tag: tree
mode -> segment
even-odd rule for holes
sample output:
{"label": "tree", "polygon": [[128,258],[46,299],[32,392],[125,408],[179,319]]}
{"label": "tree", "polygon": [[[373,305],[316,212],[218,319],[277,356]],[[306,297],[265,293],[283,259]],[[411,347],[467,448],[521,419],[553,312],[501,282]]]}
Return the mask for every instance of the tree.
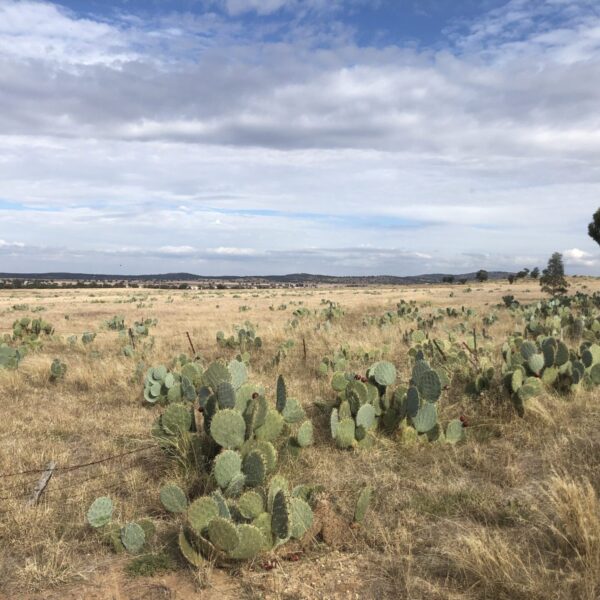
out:
{"label": "tree", "polygon": [[600,208],[594,213],[592,222],[588,225],[588,235],[595,241],[600,245]]}
{"label": "tree", "polygon": [[536,279],[539,277],[540,273],[540,269],[537,267],[535,267],[530,273],[530,277],[534,279]]}
{"label": "tree", "polygon": [[442,279],[443,283],[454,283],[455,279],[455,277],[451,275],[449,276],[444,276]]}
{"label": "tree", "polygon": [[479,282],[483,282],[487,280],[488,280],[489,276],[488,272],[486,270],[480,269],[476,274],[476,278]]}
{"label": "tree", "polygon": [[562,253],[554,252],[548,262],[547,268],[543,270],[540,280],[541,288],[543,292],[548,293],[554,296],[565,294],[569,285],[564,276],[564,267]]}
{"label": "tree", "polygon": [[517,279],[526,278],[529,273],[529,269],[527,268],[525,268],[517,273],[516,276]]}
{"label": "tree", "polygon": [[513,274],[509,274],[508,277],[509,284],[513,284],[515,280],[515,275]]}

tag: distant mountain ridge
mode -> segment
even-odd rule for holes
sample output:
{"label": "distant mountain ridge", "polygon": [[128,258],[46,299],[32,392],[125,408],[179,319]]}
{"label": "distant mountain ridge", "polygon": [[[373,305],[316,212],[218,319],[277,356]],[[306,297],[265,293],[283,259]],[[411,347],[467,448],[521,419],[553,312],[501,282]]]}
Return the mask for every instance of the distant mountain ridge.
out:
{"label": "distant mountain ridge", "polygon": [[[361,284],[381,284],[408,285],[422,283],[441,283],[445,278],[453,277],[456,282],[462,279],[475,280],[476,272],[461,274],[445,274],[441,273],[406,276],[381,275],[367,276],[337,276],[301,273],[277,275],[236,276],[232,275],[216,276],[207,276],[188,273],[176,273],[132,275],[95,274],[60,272],[50,272],[46,273],[0,273],[0,279],[60,280],[111,281],[158,281],[181,282],[204,281],[223,281],[291,283]],[[504,271],[488,271],[489,279],[506,279],[511,273]]]}

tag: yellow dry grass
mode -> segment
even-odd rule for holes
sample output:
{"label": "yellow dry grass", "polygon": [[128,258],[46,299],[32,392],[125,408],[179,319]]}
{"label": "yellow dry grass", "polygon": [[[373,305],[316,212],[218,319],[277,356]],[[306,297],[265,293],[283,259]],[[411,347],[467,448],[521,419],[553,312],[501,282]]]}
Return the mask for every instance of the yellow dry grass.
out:
{"label": "yellow dry grass", "polygon": [[[448,306],[476,308],[478,314],[469,325],[478,324],[509,292],[525,303],[541,297],[536,281],[513,284],[490,282],[483,285],[222,291],[92,290],[0,291],[0,332],[9,332],[15,319],[34,313],[10,308],[21,303],[45,308],[38,314],[55,326],[56,336],[26,358],[17,371],[0,371],[0,410],[4,417],[0,435],[0,474],[37,468],[52,459],[61,466],[92,461],[152,443],[149,432],[156,410],[143,406],[135,359],[124,358],[119,350],[127,342],[101,325],[115,314],[123,315],[128,323],[147,317],[157,318],[154,346],[144,358],[147,366],[165,363],[182,352],[189,353],[186,330],[205,361],[236,353],[218,348],[214,335],[246,320],[256,324],[265,346],[252,354],[252,378],[273,390],[277,373],[284,373],[289,391],[303,402],[316,427],[316,445],[283,467],[293,482],[322,482],[337,513],[348,519],[357,493],[363,483],[371,483],[377,491],[365,528],[346,531],[344,545],[334,550],[317,544],[297,563],[282,562],[274,571],[264,572],[259,565],[245,567],[235,574],[214,571],[208,580],[183,567],[159,580],[142,578],[137,585],[122,575],[123,558],[116,559],[85,523],[85,511],[94,498],[108,493],[113,499],[121,522],[151,515],[163,532],[169,528],[157,497],[162,480],[190,480],[154,449],[55,476],[37,507],[24,506],[38,474],[0,478],[0,593],[9,598],[251,598],[572,599],[600,598],[600,404],[596,393],[584,392],[568,400],[548,394],[521,420],[496,394],[473,401],[454,388],[440,410],[443,420],[465,413],[471,421],[468,442],[460,446],[425,445],[405,446],[387,437],[371,452],[339,452],[329,440],[328,418],[314,403],[332,398],[328,380],[315,377],[320,359],[344,344],[366,350],[385,347],[405,381],[410,365],[401,336],[405,323],[384,329],[361,324],[365,315],[380,315],[401,300],[416,300],[424,311]],[[340,303],[346,314],[327,332],[315,329],[315,318],[290,329],[291,312],[300,305],[319,309],[324,298]],[[505,310],[497,309],[500,320],[488,329],[497,349],[516,325]],[[49,382],[49,365],[56,356],[69,365],[65,380]],[[269,364],[279,345],[288,338],[297,344],[277,368]],[[68,344],[66,336],[98,330],[97,338],[90,346]],[[600,290],[597,280],[577,278],[571,290]],[[449,326],[447,319],[435,325],[439,333]],[[307,359],[303,361],[302,338],[307,342]]]}

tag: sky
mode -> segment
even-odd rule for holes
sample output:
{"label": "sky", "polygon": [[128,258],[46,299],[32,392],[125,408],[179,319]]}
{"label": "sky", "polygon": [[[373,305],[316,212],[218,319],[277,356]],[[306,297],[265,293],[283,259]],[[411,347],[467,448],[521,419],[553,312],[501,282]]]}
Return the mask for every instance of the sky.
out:
{"label": "sky", "polygon": [[0,0],[0,273],[61,271],[132,274],[186,271],[206,275],[254,275],[304,272],[340,275],[450,273],[543,267],[553,251],[563,252],[568,274],[600,274],[600,247],[587,236],[587,225],[600,203],[600,4],[595,0],[71,0],[54,2]]}

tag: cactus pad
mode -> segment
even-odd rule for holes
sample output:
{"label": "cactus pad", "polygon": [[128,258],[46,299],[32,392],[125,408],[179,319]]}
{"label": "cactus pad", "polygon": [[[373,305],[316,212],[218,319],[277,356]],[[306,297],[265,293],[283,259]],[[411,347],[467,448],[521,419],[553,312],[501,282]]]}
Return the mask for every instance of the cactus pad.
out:
{"label": "cactus pad", "polygon": [[237,449],[243,444],[246,430],[246,425],[242,416],[236,411],[232,409],[225,409],[217,412],[211,420],[210,431],[212,437],[216,443],[225,448],[232,449]]}
{"label": "cactus pad", "polygon": [[230,373],[230,380],[234,390],[238,390],[243,384],[245,384],[248,378],[247,370],[245,365],[243,362],[236,360],[232,360],[228,365],[228,369]]}
{"label": "cactus pad", "polygon": [[242,458],[240,454],[233,450],[224,450],[215,458],[214,463],[213,472],[218,485],[222,488],[226,488],[235,476],[241,473]]}
{"label": "cactus pad", "polygon": [[198,534],[202,534],[203,530],[205,530],[211,520],[219,515],[218,507],[215,501],[209,497],[200,497],[190,504],[187,513],[188,521],[194,531]]}
{"label": "cactus pad", "polygon": [[296,423],[302,421],[305,417],[305,413],[304,409],[297,399],[293,398],[287,398],[285,406],[281,413],[286,423]]}
{"label": "cactus pad", "polygon": [[334,373],[332,379],[331,383],[332,387],[336,392],[343,392],[348,384],[348,380],[343,372],[339,371]]}
{"label": "cactus pad", "polygon": [[247,519],[254,519],[264,512],[264,501],[262,496],[258,493],[254,491],[246,491],[239,499],[237,505],[242,516]]}
{"label": "cactus pad", "polygon": [[284,420],[282,415],[275,410],[268,410],[263,424],[255,430],[256,439],[267,441],[274,441],[280,434],[284,425]]}
{"label": "cactus pad", "polygon": [[234,409],[236,401],[235,392],[233,387],[231,383],[225,381],[218,384],[216,392],[217,400],[218,405],[220,409]]}
{"label": "cactus pad", "polygon": [[437,423],[437,413],[436,404],[425,402],[419,410],[414,418],[412,418],[412,422],[415,429],[418,433],[426,433],[432,430]]}
{"label": "cactus pad", "polygon": [[178,486],[174,484],[170,484],[162,487],[160,491],[160,500],[167,511],[174,513],[182,513],[186,511],[188,504],[186,496],[182,489]]}
{"label": "cactus pad", "polygon": [[367,485],[361,491],[357,500],[354,515],[354,521],[358,523],[362,523],[363,522],[368,508],[371,501],[373,489],[371,486]]}
{"label": "cactus pad", "polygon": [[351,418],[345,418],[340,421],[337,428],[336,436],[336,440],[338,447],[343,448],[348,448],[352,446],[355,440],[355,421]]}
{"label": "cactus pad", "polygon": [[313,426],[311,421],[305,421],[299,428],[297,433],[296,440],[298,444],[301,448],[307,447],[313,444],[314,440],[313,431]]}
{"label": "cactus pad", "polygon": [[87,518],[88,522],[92,527],[97,528],[101,527],[109,523],[111,519],[113,510],[113,505],[112,500],[108,497],[98,497],[89,508],[87,514]]}
{"label": "cactus pad", "polygon": [[363,404],[358,411],[356,417],[356,426],[362,427],[366,430],[370,429],[374,426],[376,422],[375,415],[375,411],[374,407],[370,404]]}
{"label": "cactus pad", "polygon": [[300,498],[295,497],[290,499],[291,527],[290,534],[293,539],[301,539],[311,527],[313,522],[313,511],[306,501]]}
{"label": "cactus pad", "polygon": [[385,386],[393,385],[396,379],[396,370],[393,364],[387,361],[380,361],[373,366],[370,370],[373,378],[378,385]]}
{"label": "cactus pad", "polygon": [[204,564],[204,560],[201,555],[192,545],[188,540],[183,529],[179,531],[178,541],[178,545],[181,552],[184,558],[194,567],[199,568]]}
{"label": "cactus pad", "polygon": [[221,517],[215,517],[210,522],[208,526],[208,536],[210,541],[216,548],[229,553],[236,549],[240,542],[240,539],[235,524]]}
{"label": "cactus pad", "polygon": [[446,431],[445,438],[446,442],[453,444],[457,443],[465,439],[465,432],[463,424],[459,419],[454,419],[448,423]]}
{"label": "cactus pad", "polygon": [[126,550],[131,553],[138,553],[143,547],[146,540],[145,533],[142,527],[136,523],[127,523],[121,530],[121,540]]}
{"label": "cactus pad", "polygon": [[265,540],[263,532],[257,526],[246,524],[242,524],[237,527],[237,531],[239,539],[239,544],[234,550],[229,553],[231,558],[241,560],[247,560],[256,557],[263,549],[265,545]]}
{"label": "cactus pad", "polygon": [[214,391],[216,391],[219,384],[223,382],[231,382],[231,374],[227,367],[225,367],[221,362],[212,362],[204,373],[202,377],[204,384],[210,387]]}
{"label": "cactus pad", "polygon": [[181,403],[177,403],[168,406],[161,418],[161,425],[166,432],[174,435],[189,431],[192,423],[192,419],[189,407]]}
{"label": "cactus pad", "polygon": [[290,505],[290,500],[287,494],[284,490],[280,489],[273,497],[271,528],[273,534],[277,539],[282,540],[288,539],[290,535],[291,522]]}
{"label": "cactus pad", "polygon": [[242,470],[246,478],[245,484],[251,487],[255,487],[263,484],[265,479],[267,467],[266,466],[266,462],[262,454],[259,450],[252,450],[244,457]]}
{"label": "cactus pad", "polygon": [[287,394],[285,382],[283,376],[279,375],[277,379],[276,388],[276,408],[281,414],[286,407],[287,399]]}
{"label": "cactus pad", "polygon": [[421,397],[428,402],[436,402],[439,398],[441,394],[441,383],[437,372],[433,370],[428,370],[421,375],[417,384],[418,389]]}

